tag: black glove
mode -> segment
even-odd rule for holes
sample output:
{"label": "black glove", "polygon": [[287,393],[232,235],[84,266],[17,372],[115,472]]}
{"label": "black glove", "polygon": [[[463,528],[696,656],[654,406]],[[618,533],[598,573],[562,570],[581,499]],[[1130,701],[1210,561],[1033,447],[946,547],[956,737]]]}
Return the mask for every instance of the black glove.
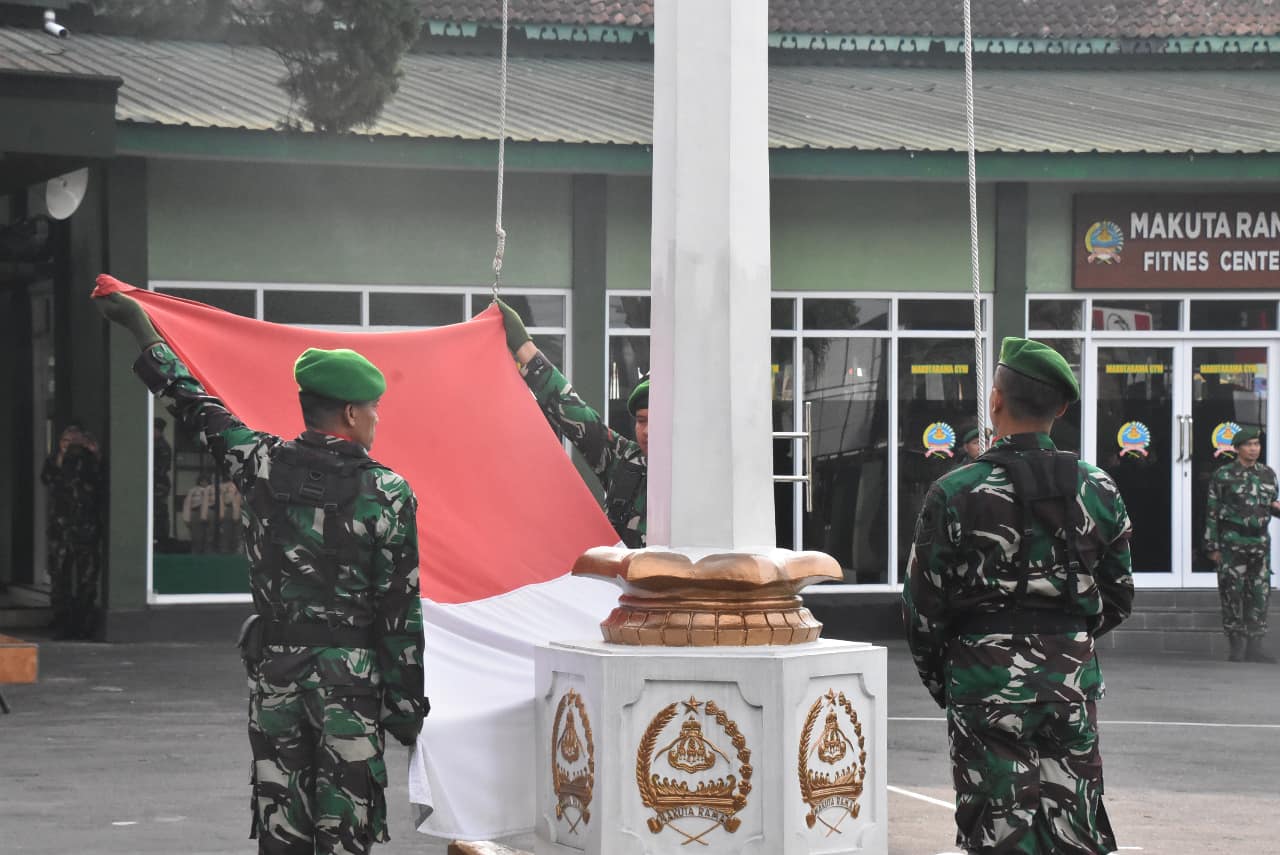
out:
{"label": "black glove", "polygon": [[94,303],[103,316],[114,323],[118,324],[131,332],[140,348],[144,350],[153,344],[164,340],[156,330],[143,308],[136,300],[121,293],[117,292],[100,297],[93,298]]}
{"label": "black glove", "polygon": [[497,304],[502,312],[508,347],[513,355],[517,352],[524,343],[532,340],[519,314],[511,307],[500,299],[496,299]]}

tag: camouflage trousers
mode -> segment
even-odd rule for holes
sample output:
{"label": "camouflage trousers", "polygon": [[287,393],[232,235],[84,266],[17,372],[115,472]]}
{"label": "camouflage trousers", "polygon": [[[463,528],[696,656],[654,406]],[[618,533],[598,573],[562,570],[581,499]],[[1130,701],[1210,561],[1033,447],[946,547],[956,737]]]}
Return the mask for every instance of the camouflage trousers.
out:
{"label": "camouflage trousers", "polygon": [[50,578],[50,603],[53,614],[53,622],[59,634],[75,638],[89,638],[95,633],[97,618],[96,610],[101,563],[99,542],[80,542],[71,537],[50,538],[48,562]]}
{"label": "camouflage trousers", "polygon": [[947,707],[956,803],[957,844],[968,853],[1043,855],[1099,855],[1115,851],[1115,839],[1102,801],[1103,781],[1094,703],[957,704]]}
{"label": "camouflage trousers", "polygon": [[1266,635],[1270,591],[1269,544],[1253,546],[1223,546],[1217,573],[1224,631],[1229,637],[1239,635],[1251,638],[1260,638]]}
{"label": "camouflage trousers", "polygon": [[362,686],[273,686],[259,678],[252,680],[248,731],[253,757],[253,817],[250,837],[258,839],[260,855],[315,855],[334,853],[369,853],[373,843],[388,841],[384,795],[387,779],[383,753],[383,735],[378,723],[380,700],[374,688]]}

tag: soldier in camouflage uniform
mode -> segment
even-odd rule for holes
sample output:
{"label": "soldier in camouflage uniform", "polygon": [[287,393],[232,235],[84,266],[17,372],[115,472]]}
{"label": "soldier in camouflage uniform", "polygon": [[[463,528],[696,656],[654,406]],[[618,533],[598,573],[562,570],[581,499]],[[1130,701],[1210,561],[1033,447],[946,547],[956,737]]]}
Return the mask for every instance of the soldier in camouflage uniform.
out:
{"label": "soldier in camouflage uniform", "polygon": [[51,585],[50,600],[55,638],[90,638],[96,629],[98,586],[101,563],[101,542],[103,499],[103,469],[96,442],[80,425],[72,423],[60,435],[58,450],[45,461],[41,474],[42,483],[47,487],[47,508],[48,563]]}
{"label": "soldier in camouflage uniform", "polygon": [[1113,482],[1103,471],[1055,448],[1048,435],[1053,422],[1080,393],[1074,375],[1060,355],[1038,342],[1009,338],[1004,343],[989,406],[997,442],[974,463],[949,472],[931,486],[918,520],[902,595],[908,641],[922,681],[936,702],[947,710],[956,803],[957,842],[967,853],[1039,853],[1043,855],[1089,855],[1113,852],[1116,842],[1102,802],[1102,770],[1095,706],[1104,689],[1093,641],[1129,615],[1133,596],[1127,511]]}
{"label": "soldier in camouflage uniform", "polygon": [[520,366],[521,373],[551,426],[560,435],[567,435],[598,477],[605,492],[604,509],[620,540],[630,548],[643,548],[646,544],[648,409],[649,382],[647,378],[641,381],[628,397],[628,409],[635,422],[636,441],[630,440],[606,426],[598,413],[579,397],[568,381],[534,345],[518,313],[500,299],[498,304],[503,313],[508,345]]}
{"label": "soldier in camouflage uniform", "polygon": [[1275,659],[1262,650],[1262,640],[1266,633],[1270,583],[1270,541],[1268,529],[1272,516],[1280,516],[1276,473],[1258,460],[1262,449],[1259,430],[1244,427],[1233,436],[1232,443],[1237,451],[1238,459],[1217,469],[1210,479],[1206,508],[1205,547],[1210,559],[1216,563],[1224,629],[1229,639],[1229,660],[1274,663]]}
{"label": "soldier in camouflage uniform", "polygon": [[241,644],[249,676],[249,736],[253,756],[251,837],[258,838],[260,854],[297,855],[316,853],[368,853],[374,843],[388,841],[385,804],[384,733],[413,746],[429,707],[424,696],[415,495],[403,478],[368,457],[377,425],[377,402],[386,384],[378,369],[354,351],[305,351],[294,365],[306,431],[293,442],[250,429],[205,390],[159,336],[136,301],[117,293],[97,300],[105,316],[130,328],[144,350],[134,369],[152,392],[167,398],[176,417],[212,455],[223,473],[243,494],[242,522],[255,612],[241,632]]}

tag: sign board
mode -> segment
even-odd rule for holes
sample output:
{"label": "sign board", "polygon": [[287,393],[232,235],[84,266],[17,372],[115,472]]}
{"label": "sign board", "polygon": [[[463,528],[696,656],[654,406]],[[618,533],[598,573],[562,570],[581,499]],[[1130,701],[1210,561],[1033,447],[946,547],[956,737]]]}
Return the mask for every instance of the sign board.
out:
{"label": "sign board", "polygon": [[1170,194],[1148,195],[1090,194],[1075,197],[1072,240],[1073,284],[1075,289],[1160,290],[1187,289],[1228,290],[1270,288],[1280,290],[1280,194]]}

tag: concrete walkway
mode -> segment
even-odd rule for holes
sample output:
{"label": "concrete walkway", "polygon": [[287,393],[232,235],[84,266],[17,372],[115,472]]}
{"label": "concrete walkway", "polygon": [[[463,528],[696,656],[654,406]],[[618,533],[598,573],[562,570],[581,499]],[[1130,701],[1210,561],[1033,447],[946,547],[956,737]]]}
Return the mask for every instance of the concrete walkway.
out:
{"label": "concrete walkway", "polygon": [[[40,683],[3,688],[14,713],[0,717],[0,852],[48,855],[171,853],[247,853],[257,851],[248,839],[249,755],[245,734],[245,683],[233,645],[133,644],[42,642]],[[1109,652],[1103,661],[1110,696],[1101,704],[1109,812],[1125,852],[1254,855],[1280,850],[1280,666],[1230,665],[1225,662]],[[890,850],[895,855],[929,855],[954,851],[945,728],[941,715],[919,685],[903,644],[890,642],[889,770]],[[412,830],[406,797],[406,753],[395,749],[389,795],[392,843],[375,849],[377,855],[444,855],[444,846]],[[504,842],[532,850],[531,836]]]}

